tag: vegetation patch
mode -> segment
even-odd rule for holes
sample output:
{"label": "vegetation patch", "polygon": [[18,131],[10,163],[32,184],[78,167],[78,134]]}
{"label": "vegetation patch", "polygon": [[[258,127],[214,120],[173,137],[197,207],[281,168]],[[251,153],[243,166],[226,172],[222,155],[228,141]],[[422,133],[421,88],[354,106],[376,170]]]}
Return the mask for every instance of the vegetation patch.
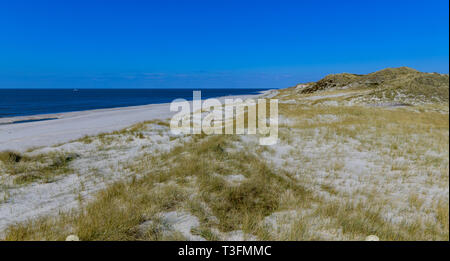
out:
{"label": "vegetation patch", "polygon": [[53,152],[49,153],[44,153],[31,156],[26,154],[22,154],[10,151],[6,151],[4,152],[0,152],[0,158],[2,174],[12,177],[14,184],[21,185],[37,181],[46,183],[54,181],[54,178],[59,175],[70,172],[71,170],[69,163],[78,157],[79,155],[72,153]]}

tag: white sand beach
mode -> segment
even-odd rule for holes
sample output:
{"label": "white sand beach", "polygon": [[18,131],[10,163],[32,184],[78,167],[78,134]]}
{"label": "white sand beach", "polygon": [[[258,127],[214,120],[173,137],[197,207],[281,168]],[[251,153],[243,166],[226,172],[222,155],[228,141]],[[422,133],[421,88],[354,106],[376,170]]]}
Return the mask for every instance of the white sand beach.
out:
{"label": "white sand beach", "polygon": [[[6,118],[0,118],[0,151],[8,150],[21,151],[36,147],[49,146],[80,138],[86,135],[91,135],[118,130],[139,122],[158,119],[167,119],[177,112],[170,112],[170,103],[164,103],[162,104],[154,104],[106,109],[71,112]],[[238,96],[231,96],[217,97],[221,101],[227,98],[240,98],[244,99],[259,96],[257,95],[240,95]],[[9,124],[15,121],[26,121],[28,120],[42,120],[37,121]]]}

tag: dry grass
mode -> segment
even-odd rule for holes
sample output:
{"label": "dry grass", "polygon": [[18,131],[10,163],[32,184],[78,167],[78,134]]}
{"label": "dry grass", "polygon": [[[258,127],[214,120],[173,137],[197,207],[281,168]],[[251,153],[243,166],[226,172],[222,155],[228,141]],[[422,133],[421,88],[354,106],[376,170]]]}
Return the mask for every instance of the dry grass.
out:
{"label": "dry grass", "polygon": [[[279,195],[286,189],[290,189],[298,198],[306,200],[309,194],[304,188],[291,182],[289,177],[271,172],[269,167],[253,155],[243,152],[225,152],[229,137],[220,136],[197,138],[193,142],[185,144],[160,157],[144,156],[128,167],[136,171],[146,171],[144,178],[123,182],[119,182],[98,194],[94,201],[83,206],[81,210],[62,214],[55,217],[47,217],[10,227],[6,234],[5,240],[59,240],[71,233],[75,233],[83,240],[148,240],[163,239],[160,230],[139,232],[137,228],[143,221],[154,220],[157,213],[184,208],[201,217],[202,225],[196,232],[210,239],[218,239],[211,230],[218,229],[224,232],[241,229],[248,233],[262,234],[259,222],[266,216],[280,208]],[[238,186],[228,184],[222,176],[237,172],[241,173],[248,178]],[[153,169],[146,168],[147,164],[151,164]],[[211,215],[215,217],[211,222]],[[207,208],[211,213],[207,214]]]}
{"label": "dry grass", "polygon": [[37,181],[44,182],[52,182],[56,176],[70,172],[71,169],[69,163],[74,159],[78,157],[78,155],[70,153],[44,153],[32,156],[10,151],[0,152],[0,166],[3,175],[10,177],[13,179],[14,184],[21,185]]}
{"label": "dry grass", "polygon": [[376,108],[361,106],[326,106],[281,104],[280,109],[282,116],[290,120],[289,124],[281,125],[280,132],[281,143],[272,148],[276,153],[266,155],[267,160],[275,162],[286,161],[277,167],[297,174],[298,179],[304,186],[313,188],[317,202],[311,211],[298,211],[301,217],[292,217],[287,229],[278,234],[277,239],[362,239],[369,234],[375,234],[384,240],[449,240],[448,222],[448,148],[449,142],[448,131],[449,127],[448,114],[429,111],[418,112],[417,108]]}

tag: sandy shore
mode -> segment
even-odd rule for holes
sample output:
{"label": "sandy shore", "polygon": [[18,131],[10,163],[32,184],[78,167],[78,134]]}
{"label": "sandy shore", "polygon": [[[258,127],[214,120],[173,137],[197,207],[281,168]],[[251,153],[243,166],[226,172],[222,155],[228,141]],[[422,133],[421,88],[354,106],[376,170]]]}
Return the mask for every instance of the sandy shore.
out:
{"label": "sandy shore", "polygon": [[[124,107],[73,112],[4,118],[0,118],[0,151],[8,150],[23,151],[34,147],[49,146],[80,138],[86,135],[94,135],[105,132],[109,132],[122,129],[126,127],[139,122],[157,119],[168,119],[177,112],[170,112],[170,103],[152,104],[148,105]],[[233,96],[217,97],[222,101],[226,98],[253,98],[259,95],[242,95],[238,96]],[[41,120],[39,121],[17,123],[11,124],[12,122],[28,120]]]}

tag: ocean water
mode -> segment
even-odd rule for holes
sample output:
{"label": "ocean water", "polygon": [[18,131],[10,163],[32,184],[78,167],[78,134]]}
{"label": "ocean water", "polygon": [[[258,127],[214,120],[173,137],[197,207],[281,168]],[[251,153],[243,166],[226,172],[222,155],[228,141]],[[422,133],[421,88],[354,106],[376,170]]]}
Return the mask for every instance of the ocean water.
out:
{"label": "ocean water", "polygon": [[[65,112],[130,106],[163,103],[167,103],[172,101],[177,98],[183,98],[192,101],[193,89],[81,89],[77,91],[69,89],[0,89],[0,118],[41,114]],[[232,95],[257,94],[267,89],[233,89],[202,89],[202,99]]]}

